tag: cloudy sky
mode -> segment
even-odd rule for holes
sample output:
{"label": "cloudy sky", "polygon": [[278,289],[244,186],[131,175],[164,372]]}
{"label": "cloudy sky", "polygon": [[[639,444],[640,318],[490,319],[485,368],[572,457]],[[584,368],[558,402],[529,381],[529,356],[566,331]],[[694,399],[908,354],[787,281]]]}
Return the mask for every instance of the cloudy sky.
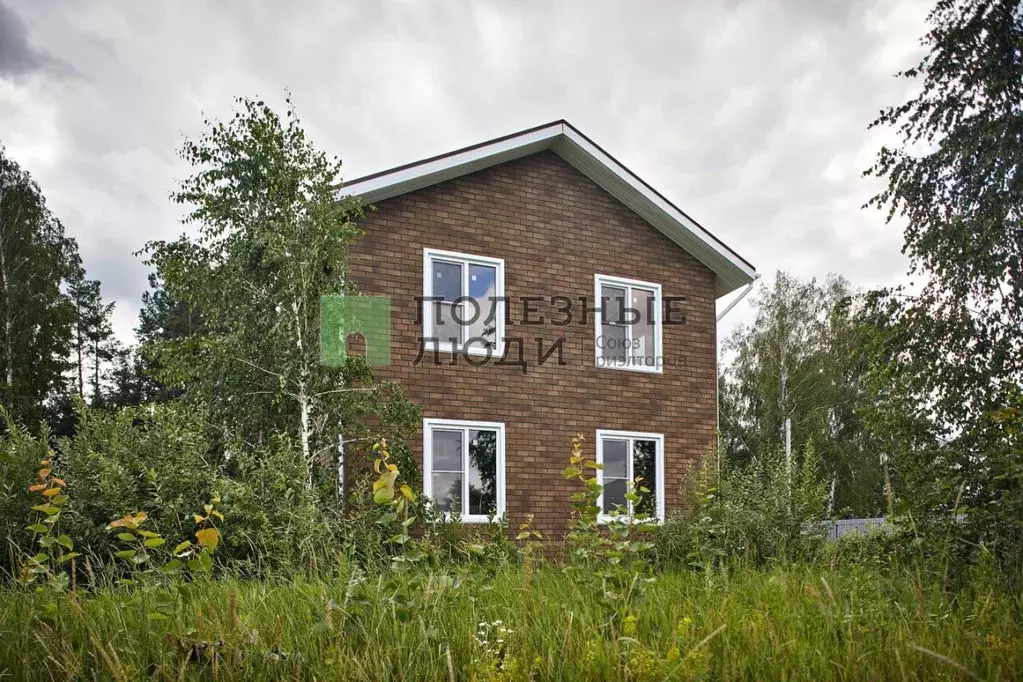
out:
{"label": "cloudy sky", "polygon": [[[289,88],[310,135],[324,150],[341,155],[350,178],[560,118],[567,119],[756,265],[766,278],[780,268],[808,278],[838,272],[862,287],[900,282],[906,269],[898,227],[886,226],[880,213],[859,208],[877,187],[861,177],[881,139],[865,127],[882,106],[903,101],[910,85],[891,76],[916,60],[929,0],[664,0],[660,2],[457,0],[251,2],[181,0],[170,2],[0,0],[0,139],[11,156],[32,173],[80,248],[90,277],[101,279],[106,297],[117,301],[116,328],[130,341],[148,269],[133,255],[147,240],[180,234],[180,210],[167,196],[188,171],[175,154],[181,140],[200,131],[202,114],[226,115],[236,95],[258,96],[278,104]],[[748,306],[738,306],[728,327],[748,317]]]}

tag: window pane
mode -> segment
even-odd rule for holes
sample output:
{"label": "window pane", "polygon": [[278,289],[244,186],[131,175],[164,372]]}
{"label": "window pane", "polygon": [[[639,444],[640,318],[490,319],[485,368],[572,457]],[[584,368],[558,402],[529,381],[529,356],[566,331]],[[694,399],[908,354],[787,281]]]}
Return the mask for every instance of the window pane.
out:
{"label": "window pane", "polygon": [[459,430],[450,430],[434,429],[432,436],[432,471],[449,472],[463,472],[462,455],[463,432]]}
{"label": "window pane", "polygon": [[456,310],[461,304],[456,305],[445,302],[432,302],[433,319],[432,336],[440,343],[459,343],[461,339],[461,328],[454,316],[460,318],[464,315],[460,310]]}
{"label": "window pane", "polygon": [[469,430],[469,470],[468,474],[469,496],[468,513],[488,516],[496,513],[497,503],[497,432],[488,430]]}
{"label": "window pane", "polygon": [[639,481],[637,488],[641,486],[649,489],[650,493],[642,493],[642,498],[634,513],[639,516],[655,516],[657,507],[656,500],[656,442],[651,440],[634,440],[633,445],[633,481]]}
{"label": "window pane", "polygon": [[462,274],[462,264],[433,260],[432,286],[431,291],[433,297],[440,297],[449,302],[456,300],[461,296]]}
{"label": "window pane", "polygon": [[464,314],[468,327],[466,339],[479,337],[487,340],[487,345],[476,343],[482,347],[493,346],[495,342],[497,328],[495,315],[497,290],[497,271],[495,267],[473,264],[469,264],[469,296],[476,300],[478,304],[478,316],[475,309],[471,304],[467,305]]}
{"label": "window pane", "polygon": [[455,511],[461,513],[462,509],[461,505],[462,473],[441,473],[433,472],[432,477],[432,497],[436,506],[440,511],[447,512]]}
{"label": "window pane", "polygon": [[626,321],[623,314],[626,292],[624,288],[607,285],[601,285],[601,291],[602,323],[607,324],[625,324]]}
{"label": "window pane", "polygon": [[627,327],[615,325],[601,324],[601,337],[597,340],[597,344],[600,357],[604,359],[604,365],[615,366],[624,365],[628,353],[627,344]]}
{"label": "window pane", "polygon": [[610,513],[616,510],[617,505],[626,505],[626,500],[625,495],[627,491],[626,479],[610,479],[604,478],[603,501],[603,513]]}
{"label": "window pane", "polygon": [[605,478],[626,478],[628,475],[627,468],[628,446],[628,441],[624,440],[620,440],[604,439],[602,451],[603,459],[603,474]]}
{"label": "window pane", "polygon": [[634,362],[646,367],[654,366],[658,352],[655,346],[656,342],[655,329],[656,297],[653,291],[633,288],[632,293],[632,302],[631,307],[639,312],[640,318],[638,322],[633,325],[633,341],[631,351]]}

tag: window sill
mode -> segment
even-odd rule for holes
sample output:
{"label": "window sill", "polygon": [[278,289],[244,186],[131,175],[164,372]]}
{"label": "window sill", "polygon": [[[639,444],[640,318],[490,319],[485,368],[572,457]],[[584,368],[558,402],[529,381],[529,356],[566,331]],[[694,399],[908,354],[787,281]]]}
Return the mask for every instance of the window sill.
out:
{"label": "window sill", "polygon": [[479,525],[484,524],[499,523],[503,514],[499,514],[493,517],[480,516],[476,515],[467,516],[463,516],[456,518],[450,514],[445,513],[443,517],[434,521],[434,523],[454,523]]}
{"label": "window sill", "polygon": [[467,355],[483,357],[489,356],[496,359],[504,357],[504,348],[501,346],[496,346],[490,350],[476,346],[466,347],[458,347],[449,342],[439,342],[436,344],[427,344],[424,339],[421,342],[424,353],[429,352],[450,354],[453,355]]}
{"label": "window sill", "polygon": [[[659,518],[649,517],[651,518],[632,518],[629,522],[628,520],[629,525],[636,525],[650,523],[660,526],[664,524],[664,520]],[[620,517],[616,518],[605,514],[600,514],[596,522],[601,525],[609,525],[613,523],[623,523],[627,517]]]}
{"label": "window sill", "polygon": [[662,367],[655,366],[651,367],[649,366],[624,364],[610,363],[602,363],[599,359],[595,361],[595,366],[599,369],[604,369],[639,373],[654,374],[663,374]]}

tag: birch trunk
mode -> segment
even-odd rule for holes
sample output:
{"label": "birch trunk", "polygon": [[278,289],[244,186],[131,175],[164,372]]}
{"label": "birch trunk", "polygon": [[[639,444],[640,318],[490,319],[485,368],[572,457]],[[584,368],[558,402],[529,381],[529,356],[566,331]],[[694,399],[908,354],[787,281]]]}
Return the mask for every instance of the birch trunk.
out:
{"label": "birch trunk", "polygon": [[6,381],[5,386],[9,392],[13,382],[12,313],[12,306],[7,265],[6,250],[6,244],[0,242],[0,285],[3,289],[4,299],[4,332],[5,354],[5,375]]}
{"label": "birch trunk", "polygon": [[299,434],[303,460],[307,470],[307,488],[312,488],[312,463],[310,436],[312,424],[312,396],[309,395],[308,386],[309,369],[304,347],[303,329],[301,321],[300,307],[298,301],[293,301],[292,308],[299,362],[299,389],[297,397],[300,409]]}

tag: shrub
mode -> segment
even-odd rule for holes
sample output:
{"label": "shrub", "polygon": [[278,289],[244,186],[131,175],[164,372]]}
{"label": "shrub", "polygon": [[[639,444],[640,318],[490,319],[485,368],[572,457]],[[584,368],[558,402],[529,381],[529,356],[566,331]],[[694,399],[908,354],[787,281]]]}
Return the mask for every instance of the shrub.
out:
{"label": "shrub", "polygon": [[59,469],[66,480],[74,504],[69,508],[68,533],[100,557],[105,557],[113,547],[106,527],[111,521],[129,512],[147,511],[152,529],[168,537],[184,537],[191,533],[191,514],[210,498],[222,480],[221,470],[222,460],[208,437],[204,416],[200,411],[174,403],[104,411],[78,406],[79,425],[75,436],[59,440]]}
{"label": "shrub", "polygon": [[809,443],[799,457],[794,457],[790,467],[782,453],[771,453],[755,458],[746,465],[717,471],[715,458],[708,456],[690,477],[682,510],[671,516],[656,534],[657,553],[661,561],[708,569],[720,563],[738,562],[760,566],[771,560],[803,560],[817,557],[824,544],[827,490],[817,471],[817,455]]}
{"label": "shrub", "polygon": [[294,570],[298,565],[316,569],[317,563],[337,553],[338,541],[336,517],[332,510],[325,509],[317,492],[305,487],[305,471],[299,451],[287,435],[278,434],[270,438],[268,444],[251,448],[233,447],[226,468],[229,475],[218,485],[224,502],[225,526],[231,530],[220,555],[222,559],[235,562],[240,572],[255,575]]}
{"label": "shrub", "polygon": [[19,556],[30,544],[32,536],[26,528],[30,523],[31,508],[35,503],[36,496],[27,489],[33,483],[40,460],[46,459],[49,451],[45,435],[41,438],[31,435],[28,430],[15,423],[5,409],[0,405],[0,414],[5,430],[0,436],[0,539],[4,544],[0,557],[0,575],[12,577],[19,563]]}

